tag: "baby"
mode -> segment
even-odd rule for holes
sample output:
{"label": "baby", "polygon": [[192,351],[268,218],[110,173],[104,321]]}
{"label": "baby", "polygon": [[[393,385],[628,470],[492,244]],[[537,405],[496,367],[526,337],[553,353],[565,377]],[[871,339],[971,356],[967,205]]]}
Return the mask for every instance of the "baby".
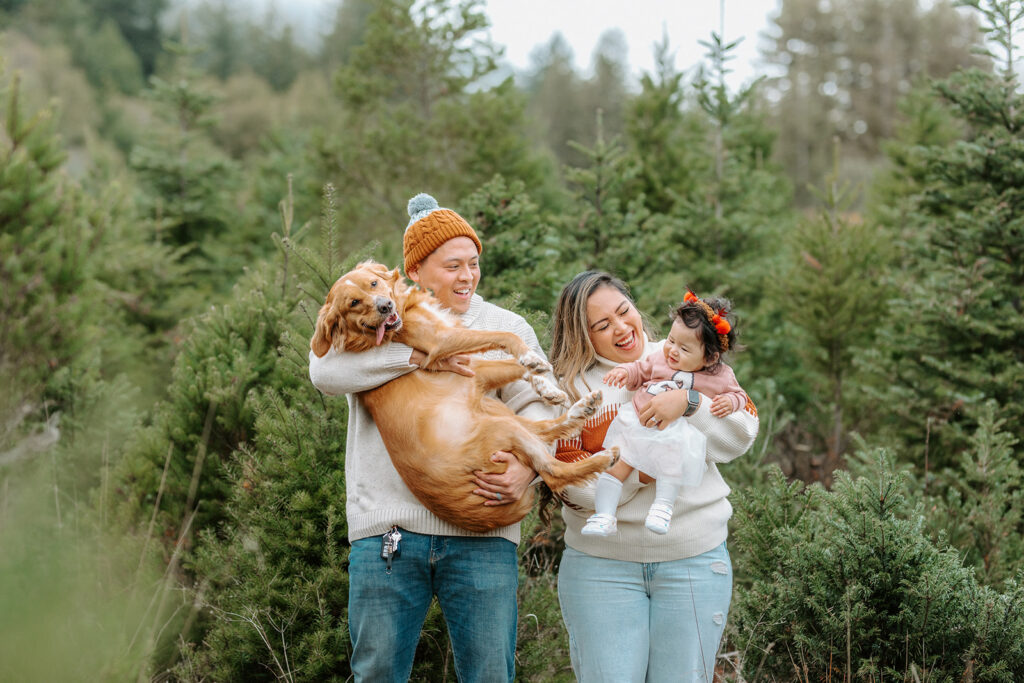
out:
{"label": "baby", "polygon": [[604,443],[604,447],[619,446],[622,456],[618,463],[598,478],[595,499],[595,514],[590,517],[581,532],[585,535],[608,536],[616,531],[616,511],[624,481],[635,468],[656,479],[655,499],[645,520],[645,526],[654,533],[667,534],[670,525],[674,503],[683,485],[698,486],[706,468],[706,437],[682,417],[663,428],[652,418],[647,425],[640,423],[638,416],[655,395],[668,391],[691,389],[712,398],[711,413],[717,417],[723,417],[746,406],[747,396],[739,385],[731,368],[721,361],[722,355],[735,345],[735,331],[726,317],[730,311],[730,303],[723,299],[701,300],[688,290],[682,304],[672,311],[672,326],[661,353],[652,353],[645,359],[617,366],[604,377],[605,384],[635,390],[632,403],[624,406],[610,425]]}

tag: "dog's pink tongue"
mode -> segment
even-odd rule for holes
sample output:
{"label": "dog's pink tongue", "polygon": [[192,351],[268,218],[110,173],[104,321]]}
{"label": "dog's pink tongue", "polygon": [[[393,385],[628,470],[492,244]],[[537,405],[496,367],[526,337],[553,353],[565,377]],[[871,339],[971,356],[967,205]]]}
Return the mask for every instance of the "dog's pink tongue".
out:
{"label": "dog's pink tongue", "polygon": [[386,332],[387,328],[386,324],[382,321],[378,326],[376,332],[376,344],[380,345]]}

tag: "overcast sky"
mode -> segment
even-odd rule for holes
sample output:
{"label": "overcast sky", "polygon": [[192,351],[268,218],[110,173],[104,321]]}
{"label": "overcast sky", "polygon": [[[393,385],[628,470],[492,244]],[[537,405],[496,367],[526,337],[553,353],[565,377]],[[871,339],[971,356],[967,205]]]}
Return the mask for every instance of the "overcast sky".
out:
{"label": "overcast sky", "polygon": [[[688,70],[700,61],[707,50],[697,42],[709,39],[712,31],[721,32],[722,6],[720,0],[486,0],[486,10],[491,20],[491,35],[497,43],[505,46],[507,60],[518,70],[530,66],[530,52],[539,44],[546,43],[554,32],[561,33],[573,49],[577,65],[582,70],[589,66],[592,52],[602,32],[618,27],[625,35],[632,75],[636,79],[642,71],[652,71],[654,63],[654,45],[667,33],[671,50],[675,52],[677,70]],[[779,0],[728,0],[724,7],[724,37],[726,41],[743,38],[730,65],[734,71],[729,83],[735,86],[751,79],[758,71],[760,36],[769,26],[769,16],[777,11]]]}
{"label": "overcast sky", "polygon": [[[513,69],[524,70],[530,66],[530,53],[536,47],[547,42],[555,32],[560,32],[572,48],[579,71],[585,71],[589,67],[593,50],[603,32],[618,27],[625,35],[632,78],[637,79],[641,72],[653,70],[653,46],[666,32],[680,72],[692,68],[701,60],[705,50],[697,41],[709,39],[712,31],[720,31],[721,0],[485,0],[486,11],[491,20],[491,37],[506,48],[506,57]],[[777,11],[780,0],[726,0],[724,10],[724,36],[727,41],[744,38],[731,65],[734,71],[729,82],[733,88],[754,77],[759,59],[760,36],[769,26],[769,16]],[[233,0],[239,5],[247,5],[261,11],[272,5],[296,24],[301,33],[315,34],[331,24],[339,0]]]}

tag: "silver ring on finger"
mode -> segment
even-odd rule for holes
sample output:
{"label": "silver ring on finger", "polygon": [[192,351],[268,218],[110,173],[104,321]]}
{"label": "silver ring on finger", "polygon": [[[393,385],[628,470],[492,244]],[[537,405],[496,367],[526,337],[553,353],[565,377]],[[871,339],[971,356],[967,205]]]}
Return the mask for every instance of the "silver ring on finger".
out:
{"label": "silver ring on finger", "polygon": [[496,500],[501,501],[502,499],[502,495],[500,492],[496,492],[495,495]]}

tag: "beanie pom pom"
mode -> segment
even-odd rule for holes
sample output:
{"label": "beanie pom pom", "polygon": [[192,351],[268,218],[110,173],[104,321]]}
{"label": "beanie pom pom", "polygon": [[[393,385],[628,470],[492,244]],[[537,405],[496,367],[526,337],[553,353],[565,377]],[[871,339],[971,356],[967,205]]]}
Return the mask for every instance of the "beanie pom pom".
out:
{"label": "beanie pom pom", "polygon": [[426,214],[438,209],[439,205],[435,198],[428,194],[424,193],[420,193],[409,200],[407,208],[409,216],[414,220],[421,216],[418,214]]}

